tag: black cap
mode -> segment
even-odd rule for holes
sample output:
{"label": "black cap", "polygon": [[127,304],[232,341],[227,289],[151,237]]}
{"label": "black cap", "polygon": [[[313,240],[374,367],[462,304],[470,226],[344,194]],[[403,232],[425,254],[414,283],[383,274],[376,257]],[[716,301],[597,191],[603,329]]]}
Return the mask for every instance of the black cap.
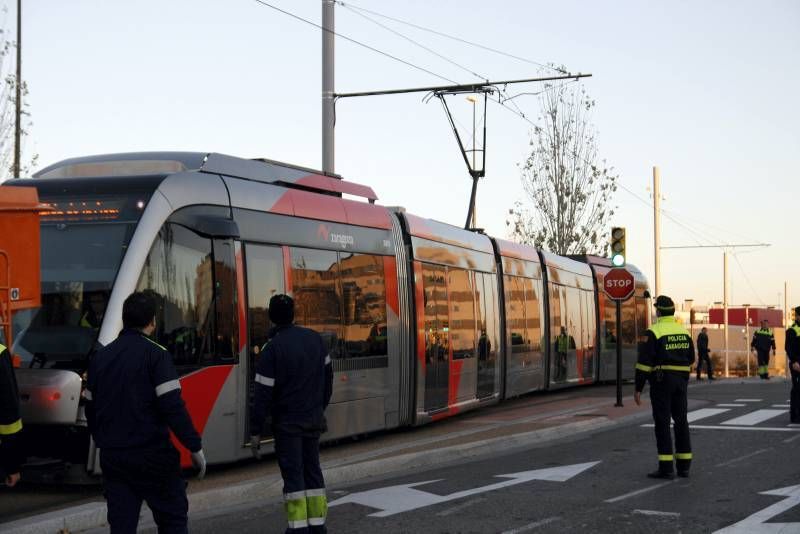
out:
{"label": "black cap", "polygon": [[294,317],[294,301],[290,296],[283,294],[277,294],[272,296],[269,302],[268,312],[269,318],[275,325],[283,325],[292,324]]}
{"label": "black cap", "polygon": [[674,315],[675,309],[674,303],[671,298],[665,295],[661,295],[656,298],[655,305],[656,309],[659,311],[660,315],[664,316]]}

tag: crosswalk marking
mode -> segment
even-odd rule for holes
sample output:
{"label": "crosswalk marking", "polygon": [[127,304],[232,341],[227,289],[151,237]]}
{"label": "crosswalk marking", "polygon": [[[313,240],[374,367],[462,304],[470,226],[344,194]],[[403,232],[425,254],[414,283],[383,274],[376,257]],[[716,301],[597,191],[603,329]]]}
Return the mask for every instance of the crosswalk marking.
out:
{"label": "crosswalk marking", "polygon": [[761,399],[751,399],[747,398],[749,399],[737,399],[733,402],[738,402],[736,403],[743,402],[760,402],[763,400]]}
{"label": "crosswalk marking", "polygon": [[718,407],[734,408],[735,407],[742,407],[746,406],[746,404],[734,403],[726,403],[724,404],[717,404]]}
{"label": "crosswalk marking", "polygon": [[710,417],[729,411],[729,409],[725,408],[717,409],[719,408],[705,408],[701,409],[695,410],[687,414],[687,419],[689,423],[705,418]]}
{"label": "crosswalk marking", "polygon": [[721,422],[722,425],[751,426],[786,413],[786,410],[760,409],[736,418]]}
{"label": "crosswalk marking", "polygon": [[791,406],[788,404],[775,404],[771,406],[774,408],[788,408]]}

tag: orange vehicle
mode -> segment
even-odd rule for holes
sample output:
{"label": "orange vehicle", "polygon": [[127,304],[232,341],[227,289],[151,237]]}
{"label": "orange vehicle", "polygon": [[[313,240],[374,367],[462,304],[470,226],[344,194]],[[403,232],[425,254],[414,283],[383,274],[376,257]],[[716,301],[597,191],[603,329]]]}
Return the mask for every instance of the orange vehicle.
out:
{"label": "orange vehicle", "polygon": [[25,309],[38,308],[41,304],[40,279],[40,226],[39,213],[49,207],[39,202],[37,190],[31,187],[18,187],[0,186],[0,330],[0,339],[6,346],[12,347],[12,317],[14,312]]}

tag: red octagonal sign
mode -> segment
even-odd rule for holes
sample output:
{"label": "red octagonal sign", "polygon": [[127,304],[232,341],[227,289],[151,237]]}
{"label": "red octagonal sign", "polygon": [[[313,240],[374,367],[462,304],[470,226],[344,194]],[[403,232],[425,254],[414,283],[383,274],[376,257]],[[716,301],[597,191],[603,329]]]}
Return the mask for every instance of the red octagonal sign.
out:
{"label": "red octagonal sign", "polygon": [[613,300],[627,300],[633,294],[635,287],[634,278],[632,274],[625,269],[621,268],[611,269],[609,273],[605,275],[603,284],[605,293]]}

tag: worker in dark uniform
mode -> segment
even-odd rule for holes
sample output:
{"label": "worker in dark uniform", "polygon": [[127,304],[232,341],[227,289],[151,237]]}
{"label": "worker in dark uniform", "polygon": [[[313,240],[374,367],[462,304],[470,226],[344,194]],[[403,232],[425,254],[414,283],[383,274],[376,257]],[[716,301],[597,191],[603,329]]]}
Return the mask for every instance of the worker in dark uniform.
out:
{"label": "worker in dark uniform", "polygon": [[697,338],[697,349],[698,359],[696,367],[696,374],[697,380],[701,380],[702,363],[705,361],[708,378],[710,380],[714,380],[713,373],[713,366],[710,358],[709,341],[706,327],[703,327]]}
{"label": "worker in dark uniform", "polygon": [[800,305],[794,309],[795,315],[795,322],[786,330],[785,345],[785,349],[789,362],[792,382],[792,386],[790,400],[790,420],[792,424],[800,424]]}
{"label": "worker in dark uniform", "polygon": [[[672,479],[674,475],[673,459],[679,476],[688,478],[692,456],[687,411],[687,388],[691,366],[694,360],[694,350],[691,336],[674,318],[674,303],[669,297],[661,295],[656,300],[657,321],[646,331],[646,341],[640,345],[635,375],[635,388],[634,399],[637,405],[641,404],[641,394],[646,382],[650,382],[650,396],[655,427],[659,465],[657,471],[647,474],[652,478]],[[675,448],[674,456],[670,430],[670,419],[674,420]]]}
{"label": "worker in dark uniform", "polygon": [[260,431],[267,415],[271,415],[276,454],[284,484],[283,490],[288,524],[287,533],[326,533],[327,502],[324,481],[319,458],[319,437],[326,429],[324,412],[331,398],[333,375],[329,352],[321,336],[312,330],[293,325],[294,303],[290,296],[279,294],[269,299],[269,319],[275,324],[257,365],[255,379],[255,397],[251,412],[251,447],[255,457],[260,458]]}
{"label": "worker in dark uniform", "polygon": [[156,302],[147,293],[133,293],[124,301],[122,314],[124,328],[116,340],[98,351],[90,361],[86,388],[84,392],[89,430],[100,451],[100,461],[108,510],[107,517],[112,533],[136,533],[142,501],[146,501],[153,514],[159,533],[187,533],[188,505],[185,482],[181,475],[179,453],[170,440],[170,430],[191,453],[192,463],[199,471],[200,479],[204,475],[206,463],[201,445],[201,439],[194,427],[182,399],[180,384],[171,356],[164,348],[149,339],[155,329]]}
{"label": "worker in dark uniform", "polygon": [[761,323],[761,328],[755,332],[751,344],[751,350],[757,351],[758,373],[761,379],[769,379],[768,370],[770,350],[774,356],[776,347],[773,333],[768,327],[768,322],[764,319]]}
{"label": "worker in dark uniform", "polygon": [[20,480],[20,470],[24,457],[19,439],[22,428],[22,422],[20,417],[19,394],[10,353],[4,345],[0,343],[0,469],[4,475],[5,486],[12,487]]}

